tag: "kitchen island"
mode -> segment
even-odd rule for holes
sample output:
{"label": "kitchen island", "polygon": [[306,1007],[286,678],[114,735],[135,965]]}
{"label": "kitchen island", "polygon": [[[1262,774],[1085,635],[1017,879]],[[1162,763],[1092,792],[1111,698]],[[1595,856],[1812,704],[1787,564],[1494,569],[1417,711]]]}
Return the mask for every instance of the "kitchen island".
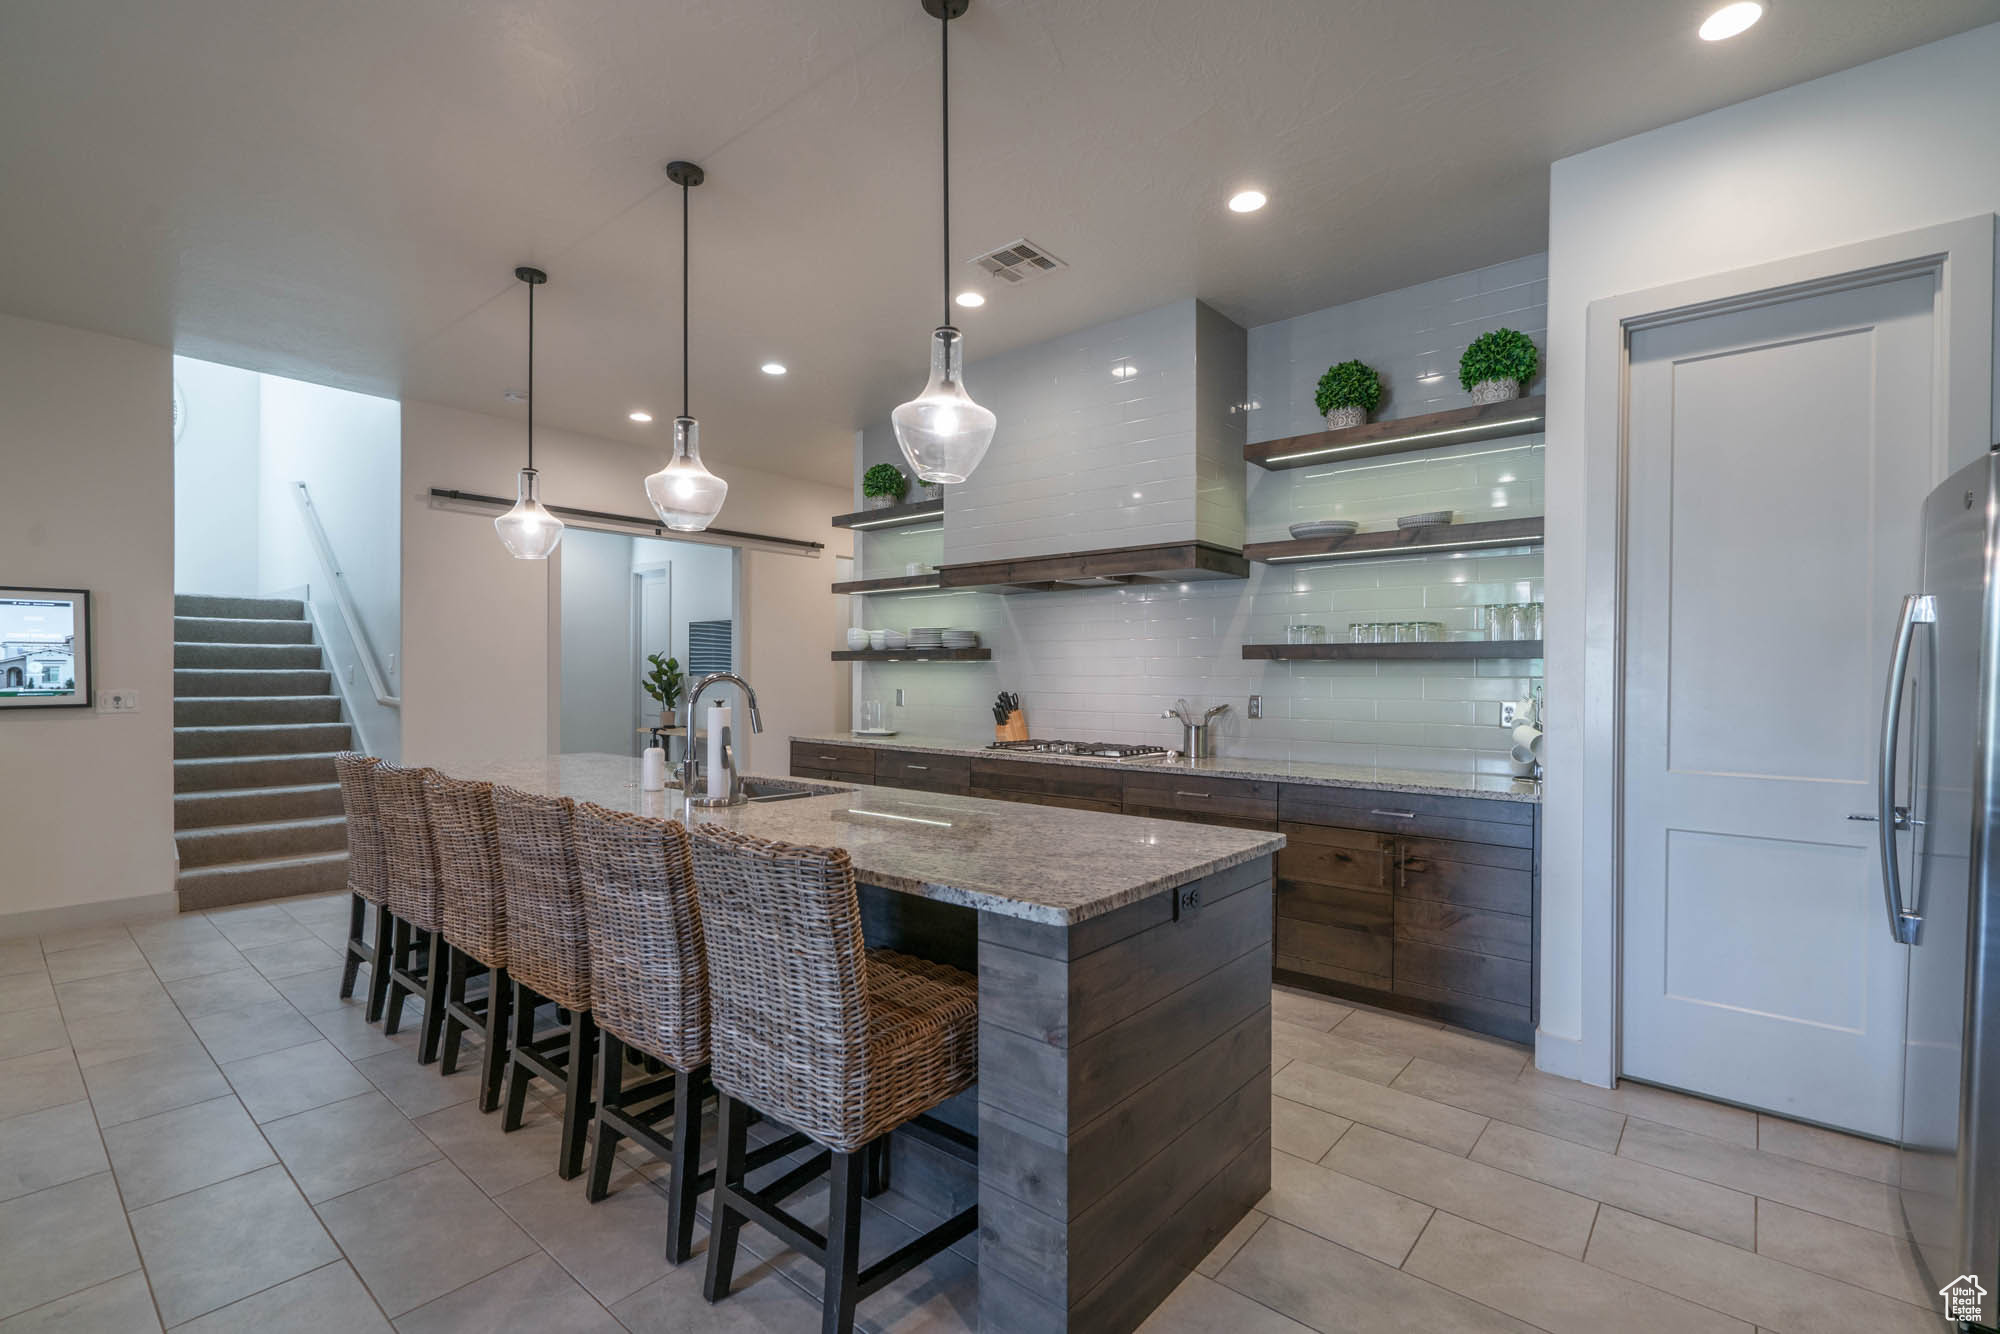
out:
{"label": "kitchen island", "polygon": [[687,809],[677,792],[641,792],[637,760],[580,753],[482,765],[453,772],[613,809],[730,826],[761,837],[847,849],[857,872],[868,940],[976,972],[980,1007],[979,1084],[939,1112],[940,1117],[978,1135],[977,1171],[923,1137],[899,1132],[894,1149],[894,1188],[942,1214],[979,1202],[980,1327],[985,1331],[1132,1330],[1269,1189],[1271,1146],[1271,1007],[1274,856],[1285,840],[1277,834],[875,787],[760,780],[779,798],[720,810]]}

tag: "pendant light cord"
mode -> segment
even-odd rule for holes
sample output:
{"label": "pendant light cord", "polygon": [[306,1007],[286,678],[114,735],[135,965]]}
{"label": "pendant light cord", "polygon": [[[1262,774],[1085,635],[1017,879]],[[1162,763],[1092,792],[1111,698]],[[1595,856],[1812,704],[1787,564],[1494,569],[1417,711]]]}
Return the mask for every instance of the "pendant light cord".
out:
{"label": "pendant light cord", "polygon": [[949,18],[948,6],[940,20],[941,35],[942,173],[942,243],[943,313],[942,326],[951,327],[950,188]]}
{"label": "pendant light cord", "polygon": [[689,332],[689,307],[690,303],[689,268],[690,241],[689,228],[689,183],[683,179],[683,403],[682,418],[691,417],[689,409],[689,359],[690,353]]}
{"label": "pendant light cord", "polygon": [[527,439],[528,451],[528,469],[532,471],[534,466],[533,455],[534,370],[535,366],[534,345],[535,332],[534,301],[535,283],[527,283],[529,295],[528,367]]}

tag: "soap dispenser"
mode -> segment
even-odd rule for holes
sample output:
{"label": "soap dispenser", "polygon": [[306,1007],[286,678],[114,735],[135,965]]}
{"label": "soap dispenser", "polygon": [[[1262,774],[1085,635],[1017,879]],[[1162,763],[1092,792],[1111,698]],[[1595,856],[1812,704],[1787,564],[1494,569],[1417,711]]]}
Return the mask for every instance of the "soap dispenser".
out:
{"label": "soap dispenser", "polygon": [[641,757],[640,787],[644,791],[663,791],[667,784],[667,765],[666,754],[659,743],[659,739],[656,735],[648,744]]}

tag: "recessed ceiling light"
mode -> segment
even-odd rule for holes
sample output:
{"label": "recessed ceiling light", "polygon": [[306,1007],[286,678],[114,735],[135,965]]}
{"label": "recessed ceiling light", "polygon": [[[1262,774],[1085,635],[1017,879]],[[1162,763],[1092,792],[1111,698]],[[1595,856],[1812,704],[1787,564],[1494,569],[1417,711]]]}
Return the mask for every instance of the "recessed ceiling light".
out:
{"label": "recessed ceiling light", "polygon": [[1136,364],[1127,361],[1115,364],[1110,370],[1114,378],[1122,380],[1136,376],[1139,372]]}
{"label": "recessed ceiling light", "polygon": [[782,376],[786,374],[788,369],[783,363],[773,361],[764,363],[761,367],[762,372],[771,376]]}
{"label": "recessed ceiling light", "polygon": [[1239,213],[1250,213],[1262,209],[1267,202],[1267,197],[1262,191],[1251,189],[1238,192],[1229,198],[1228,203],[1229,210]]}
{"label": "recessed ceiling light", "polygon": [[955,301],[958,306],[969,309],[979,308],[985,304],[986,298],[980,292],[968,290],[961,292],[955,297]]}
{"label": "recessed ceiling light", "polygon": [[629,420],[635,423],[644,424],[654,421],[653,414],[643,410],[635,410],[628,413]]}
{"label": "recessed ceiling light", "polygon": [[1713,12],[1699,27],[1698,34],[1701,39],[1712,42],[1724,40],[1740,34],[1758,22],[1764,11],[1763,5],[1755,0],[1738,0]]}

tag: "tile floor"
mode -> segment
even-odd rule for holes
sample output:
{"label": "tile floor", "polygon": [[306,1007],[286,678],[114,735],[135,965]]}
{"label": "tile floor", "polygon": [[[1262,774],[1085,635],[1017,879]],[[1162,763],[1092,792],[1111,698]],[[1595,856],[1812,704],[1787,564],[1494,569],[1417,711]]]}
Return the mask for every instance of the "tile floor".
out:
{"label": "tile floor", "polygon": [[[553,1174],[555,1124],[546,1098],[513,1136],[477,1111],[469,1072],[447,1079],[413,1062],[413,1030],[388,1038],[336,995],[345,896],[267,904],[0,944],[0,1334],[28,1331],[501,1332],[817,1329],[817,1272],[760,1230],[746,1229],[736,1294],[715,1308],[700,1300],[700,1260],[673,1270],[661,1258],[666,1206],[649,1160],[632,1155],[599,1206]],[[1274,1190],[1150,1320],[1151,1333],[1293,1334],[1401,1330],[1932,1332],[1939,1327],[1897,1232],[1889,1151],[1878,1145],[1643,1086],[1598,1090],[1534,1072],[1523,1049],[1431,1024],[1282,990],[1275,993]],[[866,1329],[956,1331],[976,1325],[976,1283],[970,1239],[863,1306]],[[921,1211],[893,1194],[867,1207],[865,1255],[897,1244]]]}

